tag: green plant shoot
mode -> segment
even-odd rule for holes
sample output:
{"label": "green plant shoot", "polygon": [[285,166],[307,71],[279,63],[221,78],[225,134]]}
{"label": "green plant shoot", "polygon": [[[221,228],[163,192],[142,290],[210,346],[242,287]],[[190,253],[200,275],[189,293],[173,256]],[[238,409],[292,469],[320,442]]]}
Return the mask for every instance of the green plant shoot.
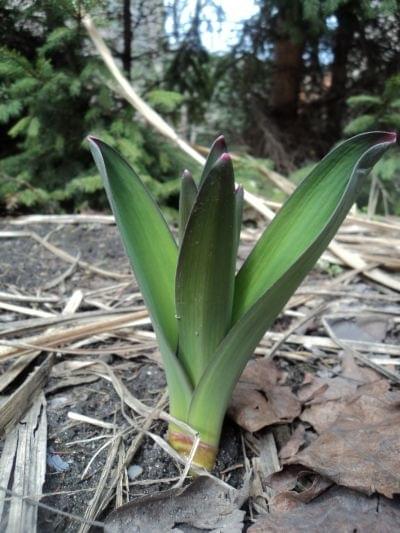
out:
{"label": "green plant shoot", "polygon": [[[201,439],[193,462],[210,470],[214,465],[223,421],[233,390],[246,364],[261,339],[334,236],[353,203],[366,176],[388,147],[397,141],[394,133],[372,132],[358,135],[337,146],[318,164],[287,201],[265,231],[240,269],[236,273],[236,258],[242,218],[243,190],[235,186],[233,167],[223,137],[219,137],[213,144],[198,185],[188,171],[183,173],[180,203],[178,246],[160,211],[136,173],[118,153],[99,139],[89,137],[91,149],[102,179],[127,253],[150,314],[164,362],[170,401],[170,415],[194,428]],[[169,443],[183,456],[188,456],[194,439],[178,425],[171,423],[168,432]]]}

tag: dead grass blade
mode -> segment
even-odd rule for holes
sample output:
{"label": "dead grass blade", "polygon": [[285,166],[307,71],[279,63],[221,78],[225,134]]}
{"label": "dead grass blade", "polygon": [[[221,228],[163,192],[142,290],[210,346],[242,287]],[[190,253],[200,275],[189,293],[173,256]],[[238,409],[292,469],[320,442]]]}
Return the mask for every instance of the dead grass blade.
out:
{"label": "dead grass blade", "polygon": [[[37,336],[21,340],[21,344],[29,345],[29,347],[22,346],[7,348],[3,346],[2,350],[0,346],[0,361],[27,354],[40,347],[48,349],[89,336],[122,328],[122,327],[133,326],[141,319],[148,316],[147,311],[140,311],[132,313],[127,313],[119,317],[100,320],[93,323],[83,325],[79,325],[62,331],[47,333]],[[3,340],[3,344],[7,342]]]}
{"label": "dead grass blade", "polygon": [[[40,499],[46,471],[47,429],[46,412],[46,402],[42,392],[35,400],[29,410],[21,420],[6,436],[3,452],[0,459],[0,487],[11,487],[12,492],[26,496],[34,494],[37,501]],[[0,496],[0,520],[6,533],[24,533],[28,532],[37,533],[37,506],[19,497],[12,496],[9,503],[5,502],[7,494],[3,492]]]}
{"label": "dead grass blade", "polygon": [[2,402],[0,412],[0,434],[17,424],[21,416],[21,413],[25,413],[27,409],[42,391],[49,376],[54,359],[52,355],[48,356],[38,365],[34,369],[22,384],[9,396]]}
{"label": "dead grass blade", "polygon": [[11,224],[17,226],[21,225],[42,224],[80,224],[84,223],[93,224],[107,224],[105,225],[116,224],[113,215],[90,214],[92,215],[82,214],[58,215],[44,215],[38,214],[36,215],[28,215],[19,217],[7,221]]}
{"label": "dead grass blade", "polygon": [[[106,488],[110,473],[114,479],[116,474],[112,475],[112,469],[116,460],[121,440],[120,436],[113,441],[107,455],[107,459],[96,487],[96,491],[87,508],[84,517],[86,521],[93,521],[102,509],[101,504],[101,500],[103,493]],[[87,533],[91,527],[87,523],[82,523],[77,533]]]}

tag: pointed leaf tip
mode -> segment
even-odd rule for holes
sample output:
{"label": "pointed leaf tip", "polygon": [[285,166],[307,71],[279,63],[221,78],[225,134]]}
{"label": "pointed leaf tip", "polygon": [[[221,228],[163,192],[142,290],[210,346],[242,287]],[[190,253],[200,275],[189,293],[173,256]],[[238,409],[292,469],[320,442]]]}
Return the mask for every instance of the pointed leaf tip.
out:
{"label": "pointed leaf tip", "polygon": [[178,322],[179,336],[179,357],[194,384],[198,383],[216,348],[226,333],[230,323],[232,309],[236,251],[235,247],[236,237],[234,182],[230,158],[218,157],[201,186],[192,207],[183,236],[178,262],[176,281],[176,306],[177,314],[180,318]]}
{"label": "pointed leaf tip", "polygon": [[216,139],[212,145],[205,164],[200,180],[200,186],[203,183],[209,174],[212,168],[215,164],[220,158],[222,154],[227,152],[227,148],[223,134]]}
{"label": "pointed leaf tip", "polygon": [[216,150],[220,152],[221,153],[227,152],[228,149],[227,146],[224,135],[220,135],[214,142],[212,146],[211,150]]}
{"label": "pointed leaf tip", "polygon": [[96,136],[92,135],[88,135],[86,138],[86,139],[89,143],[93,143],[97,144],[100,141]]}
{"label": "pointed leaf tip", "polygon": [[192,173],[187,169],[185,169],[182,174],[182,178],[189,179],[193,178],[192,177]]}

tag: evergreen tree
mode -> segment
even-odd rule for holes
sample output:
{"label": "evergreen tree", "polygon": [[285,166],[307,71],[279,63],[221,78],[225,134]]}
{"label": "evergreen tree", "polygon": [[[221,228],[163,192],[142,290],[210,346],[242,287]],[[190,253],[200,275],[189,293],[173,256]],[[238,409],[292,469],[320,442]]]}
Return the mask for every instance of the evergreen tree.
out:
{"label": "evergreen tree", "polygon": [[[162,154],[159,141],[140,122],[132,120],[133,110],[113,94],[105,67],[95,55],[82,24],[83,10],[99,9],[99,4],[89,1],[77,3],[71,0],[61,2],[32,2],[26,10],[18,12],[6,6],[0,9],[0,18],[10,30],[3,41],[0,51],[0,136],[4,141],[0,155],[0,204],[9,209],[26,207],[33,210],[45,205],[47,210],[78,209],[87,206],[96,208],[106,206],[101,182],[93,166],[84,141],[87,134],[96,133],[115,145],[139,171],[157,196],[167,200],[177,188],[176,168],[183,168],[185,162],[178,163],[176,152],[166,145]],[[178,94],[154,91],[148,96],[155,105],[172,114],[181,100]],[[16,27],[21,28],[23,38],[15,39]],[[30,40],[32,47],[26,46]]]}

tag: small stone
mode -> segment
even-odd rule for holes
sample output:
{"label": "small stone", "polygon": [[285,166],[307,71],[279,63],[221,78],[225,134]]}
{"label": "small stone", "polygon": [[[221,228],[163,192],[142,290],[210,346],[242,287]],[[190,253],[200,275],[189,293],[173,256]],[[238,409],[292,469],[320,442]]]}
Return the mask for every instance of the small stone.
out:
{"label": "small stone", "polygon": [[48,452],[47,455],[47,465],[52,469],[57,472],[63,472],[68,471],[70,467],[69,463],[65,462],[60,456],[55,453],[52,447],[50,447]]}
{"label": "small stone", "polygon": [[127,471],[128,475],[129,480],[133,480],[141,475],[143,471],[143,469],[141,466],[133,464],[133,465],[130,466]]}

